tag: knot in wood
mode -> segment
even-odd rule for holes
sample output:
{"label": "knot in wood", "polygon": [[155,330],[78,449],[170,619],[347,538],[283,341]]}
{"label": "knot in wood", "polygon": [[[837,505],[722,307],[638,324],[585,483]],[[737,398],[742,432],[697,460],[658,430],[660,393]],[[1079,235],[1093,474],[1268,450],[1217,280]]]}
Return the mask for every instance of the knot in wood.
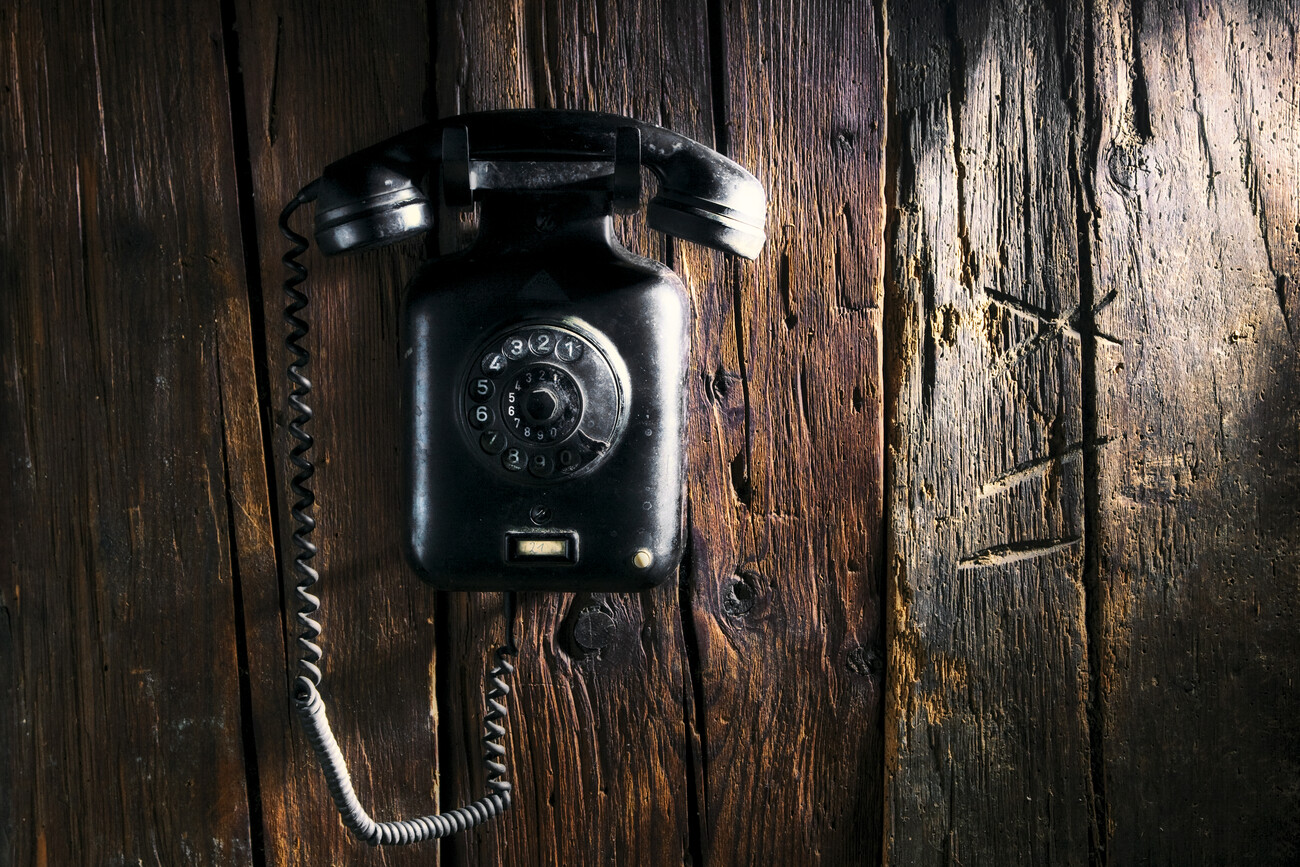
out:
{"label": "knot in wood", "polygon": [[730,583],[724,591],[722,602],[722,609],[729,616],[737,617],[745,614],[752,610],[757,600],[756,575],[747,572],[738,574]]}
{"label": "knot in wood", "polygon": [[1149,167],[1147,157],[1140,143],[1132,142],[1117,142],[1112,145],[1106,161],[1111,182],[1123,193],[1129,194],[1145,190],[1148,185]]}
{"label": "knot in wood", "polygon": [[874,648],[869,648],[858,646],[849,651],[846,666],[851,673],[863,676],[878,676],[883,670],[883,660],[879,651]]}

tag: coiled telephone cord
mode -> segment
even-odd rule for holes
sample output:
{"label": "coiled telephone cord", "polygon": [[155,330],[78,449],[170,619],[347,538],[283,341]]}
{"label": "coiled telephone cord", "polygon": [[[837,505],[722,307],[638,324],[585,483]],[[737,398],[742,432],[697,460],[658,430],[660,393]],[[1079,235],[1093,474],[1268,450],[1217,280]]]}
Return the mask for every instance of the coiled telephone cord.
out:
{"label": "coiled telephone cord", "polygon": [[315,466],[308,456],[314,440],[304,427],[314,417],[307,400],[313,385],[305,373],[311,354],[301,342],[310,329],[303,315],[310,299],[298,288],[307,278],[307,268],[296,259],[308,249],[308,240],[291,229],[288,221],[297,208],[316,199],[316,182],[301,190],[279,215],[280,230],[292,245],[281,259],[289,273],[282,284],[288,301],[283,318],[289,330],[285,345],[292,358],[286,372],[291,387],[288,402],[292,417],[287,428],[294,441],[289,460],[297,471],[289,483],[296,500],[292,505],[293,541],[298,550],[292,566],[300,577],[295,589],[300,606],[295,617],[301,630],[296,642],[301,653],[292,694],[305,731],[325,775],[329,791],[345,826],[354,836],[372,845],[406,844],[445,837],[484,822],[504,812],[511,804],[511,784],[506,780],[505,749],[501,744],[508,712],[505,702],[511,689],[505,680],[515,668],[506,657],[516,655],[513,639],[513,594],[506,595],[507,642],[495,650],[495,666],[488,672],[483,763],[489,793],[479,800],[447,812],[403,821],[375,822],[355,796],[347,764],[332,733],[320,691],[322,650],[317,642],[322,630],[316,617],[321,601],[311,591],[321,576],[310,564],[318,549],[309,537],[317,525],[311,513],[316,500],[310,485]]}

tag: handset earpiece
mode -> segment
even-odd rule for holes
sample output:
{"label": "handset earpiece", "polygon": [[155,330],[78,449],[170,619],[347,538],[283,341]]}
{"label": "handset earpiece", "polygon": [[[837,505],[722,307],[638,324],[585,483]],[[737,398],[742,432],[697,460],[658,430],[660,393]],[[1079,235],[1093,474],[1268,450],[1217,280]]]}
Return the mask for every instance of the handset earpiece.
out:
{"label": "handset earpiece", "polygon": [[660,180],[659,191],[647,207],[648,224],[652,229],[749,259],[757,258],[766,240],[765,229],[766,198],[761,183],[740,165],[693,140],[667,130],[646,124],[642,128],[642,161]]}
{"label": "handset earpiece", "polygon": [[320,250],[329,255],[384,246],[432,229],[434,223],[434,209],[418,183],[432,162],[440,158],[441,142],[431,143],[421,128],[353,154],[326,167],[319,181],[315,223],[315,237]]}

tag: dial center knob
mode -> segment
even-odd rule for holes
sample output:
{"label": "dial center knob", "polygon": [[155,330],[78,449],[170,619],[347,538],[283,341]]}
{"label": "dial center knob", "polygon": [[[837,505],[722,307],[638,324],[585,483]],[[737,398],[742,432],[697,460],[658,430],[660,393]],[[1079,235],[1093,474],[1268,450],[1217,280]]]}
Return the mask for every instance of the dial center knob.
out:
{"label": "dial center knob", "polygon": [[561,409],[561,398],[550,386],[539,386],[530,390],[526,395],[523,402],[523,411],[527,419],[534,424],[545,425],[557,418]]}

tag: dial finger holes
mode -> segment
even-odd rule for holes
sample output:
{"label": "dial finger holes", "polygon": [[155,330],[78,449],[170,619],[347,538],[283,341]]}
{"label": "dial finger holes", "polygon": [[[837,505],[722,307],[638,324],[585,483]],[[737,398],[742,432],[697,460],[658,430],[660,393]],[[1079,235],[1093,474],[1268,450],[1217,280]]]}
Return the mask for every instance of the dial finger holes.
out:
{"label": "dial finger holes", "polygon": [[520,326],[489,339],[476,356],[476,363],[463,380],[461,417],[471,453],[498,473],[519,481],[550,483],[582,475],[604,460],[620,426],[625,396],[607,354],[612,350],[599,349],[594,336],[576,331],[567,324]]}

